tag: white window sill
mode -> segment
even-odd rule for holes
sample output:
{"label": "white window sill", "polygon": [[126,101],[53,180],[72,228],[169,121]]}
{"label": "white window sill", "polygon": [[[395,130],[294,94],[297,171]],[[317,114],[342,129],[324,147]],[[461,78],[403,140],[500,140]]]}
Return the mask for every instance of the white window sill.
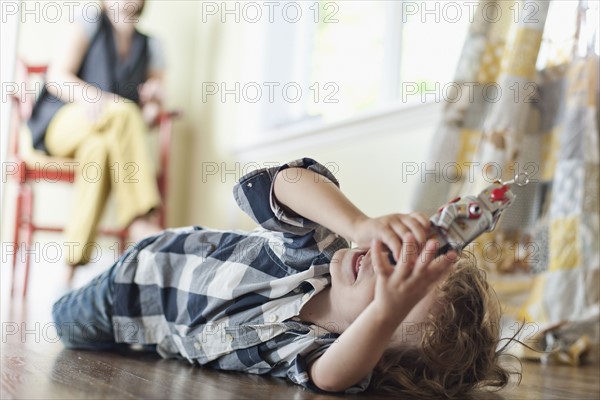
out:
{"label": "white window sill", "polygon": [[410,103],[395,102],[341,121],[326,123],[319,122],[299,123],[283,128],[267,131],[259,135],[252,135],[250,140],[240,140],[232,150],[234,156],[241,160],[249,160],[277,154],[291,150],[329,145],[340,141],[353,140],[368,136],[390,134],[400,134],[413,131],[426,125],[438,121],[442,114],[444,103],[429,102],[425,103],[418,102]]}

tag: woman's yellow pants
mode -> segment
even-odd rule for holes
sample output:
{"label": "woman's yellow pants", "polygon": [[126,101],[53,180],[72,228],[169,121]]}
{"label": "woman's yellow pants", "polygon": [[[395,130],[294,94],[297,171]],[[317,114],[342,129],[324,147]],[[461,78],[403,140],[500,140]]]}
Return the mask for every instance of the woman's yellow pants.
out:
{"label": "woman's yellow pants", "polygon": [[88,118],[85,108],[81,104],[71,103],[62,107],[53,118],[46,133],[45,143],[50,155],[75,158],[76,166],[74,205],[64,233],[65,239],[71,246],[67,258],[68,263],[74,265],[88,263],[92,246],[86,246],[95,239],[96,230],[110,191],[113,190],[116,203],[118,224],[123,228],[131,223],[136,217],[141,216],[160,205],[160,196],[157,188],[155,170],[149,154],[146,135],[147,128],[137,104],[123,100],[118,102],[107,102],[100,117],[94,123]]}

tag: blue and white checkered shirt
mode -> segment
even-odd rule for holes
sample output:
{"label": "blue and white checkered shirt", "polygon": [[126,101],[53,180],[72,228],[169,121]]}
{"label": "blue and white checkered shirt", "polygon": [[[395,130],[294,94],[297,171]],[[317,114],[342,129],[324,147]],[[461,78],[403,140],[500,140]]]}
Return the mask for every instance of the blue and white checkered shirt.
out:
{"label": "blue and white checkered shirt", "polygon": [[[272,193],[275,175],[282,170],[290,180],[296,179],[296,174],[285,170],[291,167],[310,169],[340,186],[328,169],[311,159],[305,158],[276,167],[257,170],[242,177],[233,190],[238,206],[261,226],[250,232],[213,230],[195,227],[168,230],[140,242],[120,260],[115,279],[113,323],[117,342],[148,344],[157,344],[158,352],[164,357],[182,356],[190,361],[218,369],[242,371],[288,378],[295,383],[315,389],[308,376],[307,366],[325,351],[338,336],[326,328],[299,321],[297,317],[302,305],[330,284],[329,265],[336,250],[350,247],[344,238],[309,220],[286,212],[277,203]],[[367,378],[346,392],[364,391],[371,380]]]}

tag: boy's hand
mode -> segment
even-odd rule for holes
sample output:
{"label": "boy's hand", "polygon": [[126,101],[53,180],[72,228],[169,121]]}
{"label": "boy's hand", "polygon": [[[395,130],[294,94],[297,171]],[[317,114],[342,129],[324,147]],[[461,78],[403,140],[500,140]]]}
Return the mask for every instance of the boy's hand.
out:
{"label": "boy's hand", "polygon": [[424,213],[420,212],[414,212],[410,214],[392,214],[375,218],[370,218],[366,217],[359,220],[355,225],[353,241],[360,248],[366,249],[370,247],[373,240],[381,241],[384,244],[393,252],[394,259],[398,260],[404,243],[410,238],[411,241],[415,241],[420,247],[425,244],[430,226],[430,221]]}
{"label": "boy's hand", "polygon": [[[380,241],[374,241],[371,249],[374,270],[377,276],[374,302],[375,306],[386,319],[390,318],[395,325],[403,321],[395,317],[409,312],[433,287],[438,281],[450,271],[451,267],[458,258],[456,252],[452,251],[435,258],[439,244],[435,239],[428,240],[424,246],[419,246],[414,236],[409,232],[405,237],[400,256],[395,267],[392,266],[385,255]],[[400,312],[402,309],[405,313]]]}
{"label": "boy's hand", "polygon": [[430,240],[423,246],[417,246],[417,239],[409,232],[403,238],[402,250],[395,268],[390,264],[383,249],[381,241],[373,240],[371,251],[373,269],[376,276],[374,299],[327,350],[324,354],[310,365],[310,377],[315,385],[324,391],[342,391],[357,383],[373,370],[383,355],[400,323],[406,318],[414,307],[450,269],[457,256],[454,250],[435,258],[436,249],[439,244],[434,240]]}

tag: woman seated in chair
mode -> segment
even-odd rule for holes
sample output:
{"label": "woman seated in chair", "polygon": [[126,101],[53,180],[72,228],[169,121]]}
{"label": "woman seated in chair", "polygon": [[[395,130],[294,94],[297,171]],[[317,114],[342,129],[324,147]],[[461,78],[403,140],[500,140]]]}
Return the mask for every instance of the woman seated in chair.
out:
{"label": "woman seated in chair", "polygon": [[71,26],[48,68],[47,82],[28,123],[34,147],[55,156],[74,158],[76,163],[75,196],[71,217],[65,229],[65,240],[70,246],[67,263],[73,267],[87,263],[89,256],[85,250],[94,247],[85,245],[94,241],[96,229],[110,190],[115,194],[118,222],[121,227],[130,226],[131,240],[137,240],[160,230],[155,211],[161,205],[153,163],[150,157],[146,135],[148,125],[156,119],[160,111],[163,94],[164,61],[157,41],[137,31],[136,22],[144,7],[144,0],[128,1],[101,1],[103,13],[97,18],[80,18]]}

